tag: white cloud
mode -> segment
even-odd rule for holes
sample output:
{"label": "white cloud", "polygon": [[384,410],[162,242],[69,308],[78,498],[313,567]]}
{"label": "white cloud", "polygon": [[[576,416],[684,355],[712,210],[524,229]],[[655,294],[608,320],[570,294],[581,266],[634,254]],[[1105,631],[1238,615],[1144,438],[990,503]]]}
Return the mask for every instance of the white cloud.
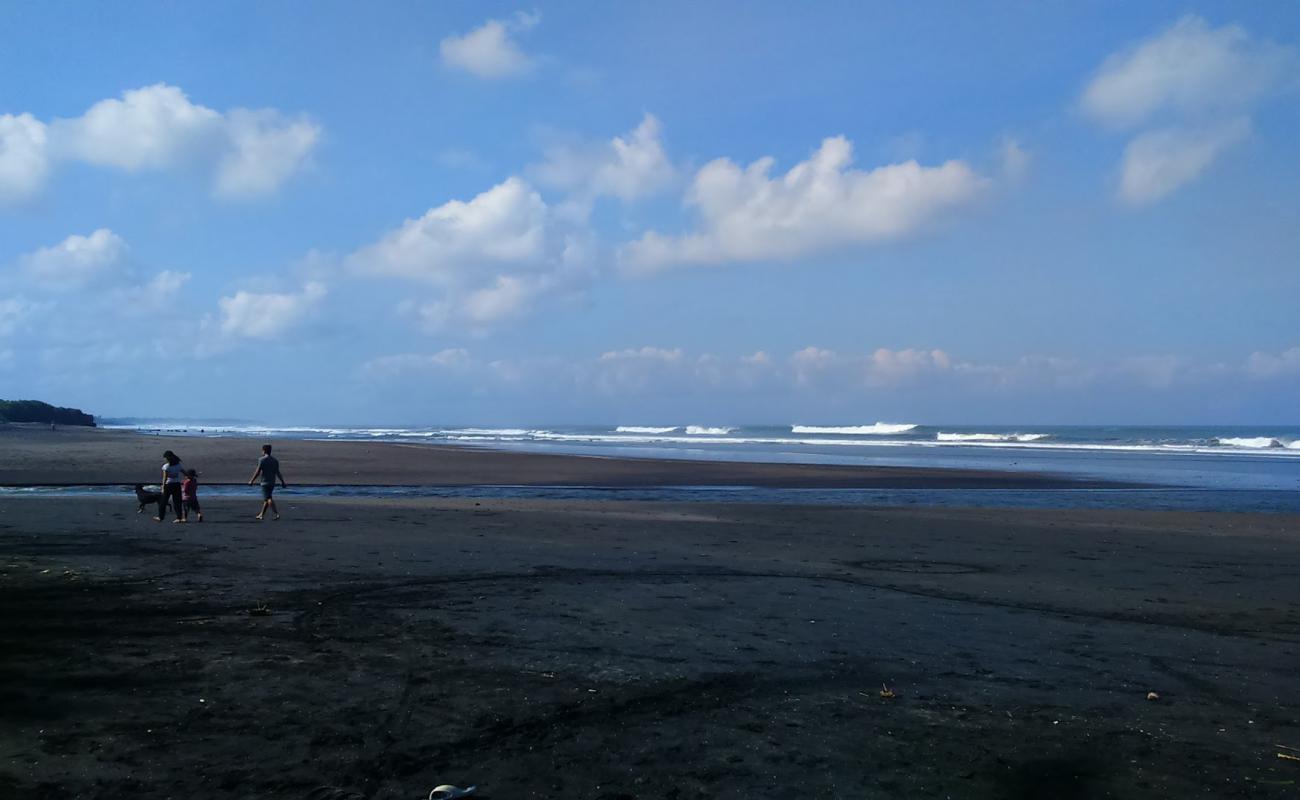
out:
{"label": "white cloud", "polygon": [[218,302],[221,314],[220,328],[222,333],[231,337],[270,339],[280,335],[300,322],[316,307],[326,294],[325,285],[315,282],[308,282],[300,293],[254,293],[242,290],[232,296],[220,298]]}
{"label": "white cloud", "polygon": [[430,355],[418,354],[400,354],[377,357],[363,364],[359,373],[365,377],[391,378],[424,372],[434,372],[468,366],[472,363],[469,352],[462,348],[449,348]]}
{"label": "white cloud", "polygon": [[[122,280],[114,283],[112,289],[101,296],[105,306],[119,318],[146,317],[157,319],[160,312],[178,318],[186,318],[186,311],[177,307],[177,300],[181,290],[191,277],[190,273],[164,270],[145,281],[127,276]],[[82,302],[84,307],[89,307],[89,303]]]}
{"label": "white cloud", "polygon": [[523,179],[512,177],[466,202],[454,200],[432,209],[417,219],[410,219],[375,243],[348,255],[345,263],[353,273],[398,277],[431,285],[441,296],[429,302],[408,302],[403,306],[431,330],[462,324],[477,333],[501,321],[528,313],[541,297],[579,289],[591,275],[592,244],[583,232],[562,232],[541,196]]}
{"label": "white cloud", "polygon": [[913,349],[893,350],[881,348],[873,352],[867,363],[867,382],[874,385],[894,385],[915,379],[929,372],[950,370],[953,366],[951,358],[943,350],[917,350]]}
{"label": "white cloud", "polygon": [[171,297],[178,293],[191,277],[190,273],[185,273],[173,271],[161,271],[146,285],[146,291],[152,296]]}
{"label": "white cloud", "polygon": [[47,125],[28,114],[0,116],[0,203],[20,201],[40,190],[52,166],[60,162],[81,163],[133,172],[194,168],[212,170],[215,194],[227,197],[248,197],[275,191],[302,168],[320,137],[320,127],[305,117],[290,119],[273,110],[232,109],[225,114],[192,102],[180,88],[161,83],[124,92],[121,97],[98,101],[79,117],[54,120]]}
{"label": "white cloud", "polygon": [[589,202],[597,196],[610,196],[629,201],[654,193],[670,185],[675,177],[676,171],[666,155],[661,140],[661,124],[652,114],[646,114],[637,128],[627,134],[597,145],[556,147],[549,150],[544,161],[531,169],[539,183],[561,189],[574,195],[582,202]]}
{"label": "white cloud", "polygon": [[698,213],[701,222],[697,232],[675,237],[651,232],[624,247],[620,258],[632,270],[651,270],[675,264],[703,264],[791,259],[823,252],[880,242],[913,233],[947,210],[974,200],[989,182],[961,161],[950,161],[936,167],[924,167],[913,161],[879,167],[870,171],[852,170],[852,144],[843,137],[827,138],[809,160],[797,164],[781,177],[768,177],[775,160],[765,157],[743,169],[728,159],[717,159],[698,170],[686,200]]}
{"label": "white cloud", "polygon": [[743,356],[695,354],[680,348],[647,346],[605,352],[593,358],[563,359],[548,357],[483,361],[458,348],[429,355],[405,354],[374,359],[360,370],[364,377],[396,381],[418,376],[429,378],[442,388],[456,386],[491,396],[553,392],[565,398],[655,398],[671,405],[688,396],[704,398],[715,408],[717,396],[820,399],[891,398],[957,393],[970,397],[1024,396],[1028,393],[1055,393],[1064,398],[1085,390],[1101,393],[1116,391],[1162,392],[1191,385],[1230,385],[1245,377],[1265,379],[1300,375],[1300,346],[1279,354],[1255,353],[1240,366],[1194,360],[1171,354],[1127,357],[1092,363],[1062,357],[1029,355],[1008,361],[965,361],[936,348],[880,348],[870,352],[844,353],[811,345],[782,357],[761,351]]}
{"label": "white cloud", "polygon": [[512,177],[466,202],[453,200],[430,210],[418,219],[410,219],[376,243],[357,252],[349,259],[352,265],[363,272],[409,278],[439,284],[456,283],[464,273],[496,265],[535,262],[544,252],[547,208],[540,195],[521,179]]}
{"label": "white cloud", "polygon": [[552,287],[545,276],[520,276],[498,275],[491,285],[476,289],[450,290],[440,299],[428,302],[408,304],[406,310],[411,311],[427,331],[436,332],[451,328],[465,328],[470,334],[479,335],[485,333],[496,324],[507,319],[524,315]]}
{"label": "white cloud", "polygon": [[816,396],[879,395],[910,388],[940,387],[990,391],[1018,390],[1028,385],[1043,384],[1074,388],[1081,384],[1056,381],[1060,373],[1078,371],[1077,365],[1065,370],[1065,361],[1025,359],[1011,365],[961,362],[939,349],[880,349],[864,354],[844,354],[812,345],[782,358],[761,351],[737,357],[708,354],[692,354],[680,348],[647,346],[606,352],[592,359],[567,361],[551,358],[483,362],[472,359],[463,351],[447,351],[431,356],[403,355],[386,357],[369,362],[361,371],[368,377],[398,380],[408,375],[471,376],[478,391],[496,384],[501,391],[535,390],[543,386],[566,395],[611,397],[680,396],[696,393],[711,397],[718,392],[754,392]]}
{"label": "white cloud", "polygon": [[1080,104],[1083,111],[1098,122],[1117,127],[1133,127],[1163,113],[1183,117],[1223,112],[1235,114],[1295,80],[1296,56],[1293,50],[1253,38],[1237,24],[1214,29],[1198,15],[1185,16],[1169,28],[1126,51],[1108,57],[1084,91]]}
{"label": "white cloud", "polygon": [[106,277],[123,262],[128,247],[121,237],[106,228],[101,228],[87,236],[71,235],[57,245],[41,248],[20,258],[19,264],[30,279],[41,288],[52,291],[66,291],[80,288]]}
{"label": "white cloud", "polygon": [[321,128],[305,117],[290,121],[275,111],[254,112],[240,109],[230,112],[227,121],[227,133],[231,147],[218,164],[215,191],[220,195],[233,197],[271,194],[300,169],[320,138]]}
{"label": "white cloud", "polygon": [[11,115],[0,115],[0,206],[21,201],[36,193],[43,184],[48,170],[47,137],[46,126],[29,114]]}
{"label": "white cloud", "polygon": [[1121,167],[1120,197],[1130,204],[1146,204],[1158,200],[1182,186],[1194,180],[1212,164],[1222,152],[1247,139],[1252,131],[1249,121],[1243,117],[1225,123],[1194,130],[1177,127],[1148,132],[1137,136],[1126,146]]}
{"label": "white cloud", "polygon": [[120,99],[113,98],[99,101],[78,118],[53,122],[52,130],[55,145],[60,155],[88,163],[131,171],[168,168],[201,155],[207,149],[219,147],[223,118],[217,111],[192,103],[181,89],[164,84],[125,91]]}
{"label": "white cloud", "polygon": [[1236,24],[1212,29],[1206,21],[1192,14],[1129,50],[1108,57],[1084,91],[1078,106],[1092,120],[1111,129],[1139,129],[1125,148],[1118,191],[1119,200],[1135,205],[1152,203],[1199,178],[1225,151],[1248,138],[1252,128],[1250,113],[1269,96],[1300,86],[1300,60],[1294,50],[1254,38]]}
{"label": "white cloud", "polygon": [[1266,379],[1292,375],[1300,375],[1300,347],[1294,347],[1277,354],[1258,352],[1253,353],[1247,358],[1244,368],[1245,373],[1249,377],[1257,379]]}
{"label": "white cloud", "polygon": [[957,366],[945,351],[936,349],[928,350],[879,348],[867,355],[842,355],[830,350],[810,346],[792,354],[788,362],[795,384],[803,386],[826,383],[833,385],[855,384],[874,388],[898,386],[915,381],[927,375],[950,374]]}
{"label": "white cloud", "polygon": [[462,70],[481,78],[496,79],[521,75],[530,72],[535,64],[534,60],[522,51],[513,36],[535,27],[540,21],[540,14],[527,14],[520,12],[510,19],[502,20],[493,19],[461,36],[448,36],[441,41],[439,49],[443,63],[450,68]]}
{"label": "white cloud", "polygon": [[585,378],[596,390],[606,394],[636,394],[663,387],[667,383],[677,383],[683,371],[689,372],[692,366],[681,349],[669,349],[648,346],[644,347],[606,352],[600,355],[587,371]]}

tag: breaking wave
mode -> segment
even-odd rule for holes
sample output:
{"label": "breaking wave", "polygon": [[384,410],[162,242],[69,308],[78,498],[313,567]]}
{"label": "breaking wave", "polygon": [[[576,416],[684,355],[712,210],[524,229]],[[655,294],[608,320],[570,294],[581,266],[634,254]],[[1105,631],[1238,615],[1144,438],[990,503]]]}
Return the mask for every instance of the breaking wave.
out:
{"label": "breaking wave", "polygon": [[669,427],[622,426],[618,426],[614,431],[618,433],[649,434],[664,434],[673,432],[679,429],[675,426]]}
{"label": "breaking wave", "polygon": [[938,441],[957,442],[1035,442],[1048,438],[1049,434],[1024,434],[1016,433],[1008,434],[974,433],[967,434],[959,433],[947,433],[939,432],[936,437]]}
{"label": "breaking wave", "polygon": [[850,426],[817,426],[795,425],[791,428],[792,433],[799,434],[827,434],[850,435],[888,435],[905,433],[913,430],[918,426],[914,424],[899,424],[878,422],[872,425]]}
{"label": "breaking wave", "polygon": [[690,435],[728,435],[734,431],[735,427],[711,427],[690,425],[686,427],[686,433]]}
{"label": "breaking wave", "polygon": [[508,428],[503,429],[489,428],[472,428],[446,429],[442,429],[442,433],[455,435],[480,436],[490,437],[497,436],[515,437],[528,436],[537,432],[531,430]]}
{"label": "breaking wave", "polygon": [[1300,449],[1295,447],[1299,442],[1293,442],[1288,445],[1275,438],[1267,437],[1220,437],[1212,440],[1213,444],[1224,446],[1257,449],[1285,448]]}

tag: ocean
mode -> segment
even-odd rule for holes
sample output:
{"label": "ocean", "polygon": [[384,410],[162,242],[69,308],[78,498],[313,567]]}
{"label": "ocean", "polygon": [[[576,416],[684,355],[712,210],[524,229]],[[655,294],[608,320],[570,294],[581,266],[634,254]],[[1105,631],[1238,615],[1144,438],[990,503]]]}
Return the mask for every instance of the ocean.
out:
{"label": "ocean", "polygon": [[988,469],[1037,472],[1199,490],[1300,491],[1300,426],[964,426],[881,422],[846,426],[644,424],[526,427],[415,426],[403,427],[335,426],[289,426],[173,420],[104,419],[103,427],[204,436],[241,436],[270,440],[303,439],[395,441],[473,446],[518,451],[621,457]]}

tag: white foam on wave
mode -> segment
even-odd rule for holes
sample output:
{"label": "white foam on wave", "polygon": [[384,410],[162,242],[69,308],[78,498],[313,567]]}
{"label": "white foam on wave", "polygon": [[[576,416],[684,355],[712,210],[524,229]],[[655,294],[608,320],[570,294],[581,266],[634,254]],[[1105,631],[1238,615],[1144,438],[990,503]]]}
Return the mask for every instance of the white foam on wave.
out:
{"label": "white foam on wave", "polygon": [[937,441],[946,442],[1017,442],[1022,443],[1035,442],[1048,438],[1049,434],[1024,434],[1018,433],[1004,434],[982,433],[949,433],[939,432],[936,436]]}
{"label": "white foam on wave", "polygon": [[939,433],[934,436],[899,438],[859,433],[863,430],[879,430],[893,423],[838,427],[792,426],[792,434],[755,436],[735,433],[741,428],[697,426],[680,427],[620,426],[617,433],[605,428],[603,433],[567,430],[473,427],[460,428],[440,427],[417,428],[274,426],[250,424],[145,421],[128,424],[108,422],[104,427],[145,431],[184,430],[195,433],[204,428],[206,434],[275,437],[415,441],[434,443],[441,441],[490,446],[495,443],[512,446],[548,443],[607,445],[690,446],[760,447],[871,448],[975,448],[1128,453],[1191,454],[1232,458],[1300,460],[1300,440],[1292,436],[1199,438],[1182,441],[1060,441],[1041,433]]}
{"label": "white foam on wave", "polygon": [[1225,446],[1256,449],[1265,449],[1282,448],[1287,446],[1277,439],[1269,437],[1216,437],[1213,442],[1219,445]]}
{"label": "white foam on wave", "polygon": [[791,431],[795,434],[825,434],[848,435],[892,435],[909,432],[919,426],[915,424],[905,424],[878,422],[872,425],[850,426],[817,426],[793,425]]}

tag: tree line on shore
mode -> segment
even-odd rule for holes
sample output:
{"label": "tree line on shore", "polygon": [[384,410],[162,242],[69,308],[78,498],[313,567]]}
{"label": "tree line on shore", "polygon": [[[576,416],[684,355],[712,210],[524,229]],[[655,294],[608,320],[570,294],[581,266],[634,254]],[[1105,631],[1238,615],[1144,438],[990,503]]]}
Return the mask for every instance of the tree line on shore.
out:
{"label": "tree line on shore", "polygon": [[54,406],[41,401],[29,400],[0,400],[0,422],[56,424],[79,426],[96,426],[94,416],[77,409]]}

